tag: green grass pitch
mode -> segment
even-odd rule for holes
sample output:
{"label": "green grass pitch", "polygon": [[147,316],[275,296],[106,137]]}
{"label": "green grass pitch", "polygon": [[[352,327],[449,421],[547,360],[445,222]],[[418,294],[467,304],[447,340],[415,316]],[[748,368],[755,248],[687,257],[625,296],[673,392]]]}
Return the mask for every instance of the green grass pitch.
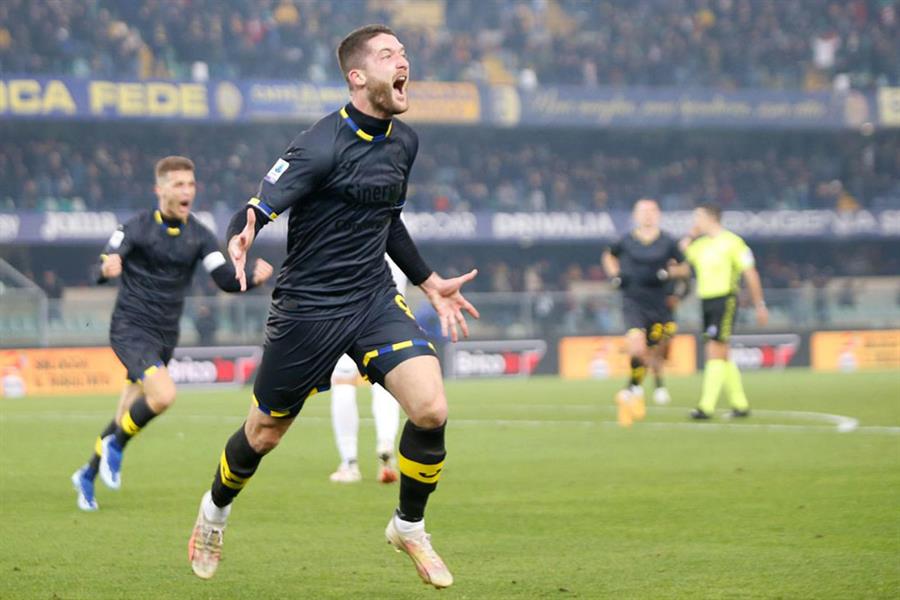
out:
{"label": "green grass pitch", "polygon": [[[691,424],[684,418],[699,390],[699,377],[670,380],[675,407],[649,409],[648,420],[624,431],[615,426],[611,397],[619,382],[569,382],[553,378],[449,382],[448,468],[428,510],[429,530],[456,578],[455,586],[440,593],[421,584],[409,559],[390,550],[381,534],[396,501],[397,488],[377,485],[368,390],[360,391],[362,484],[348,487],[329,483],[328,476],[338,462],[331,434],[327,395],[313,398],[292,430],[236,502],[226,535],[223,561],[214,580],[202,581],[192,576],[185,552],[200,496],[209,485],[222,445],[247,413],[248,391],[182,392],[174,408],[143,431],[126,452],[121,492],[107,491],[98,480],[99,513],[79,513],[68,477],[88,457],[94,438],[114,410],[114,397],[0,400],[0,598],[217,598],[666,598],[895,598],[900,596],[900,373],[829,375],[793,370],[745,375],[745,384],[756,414],[747,421]],[[856,418],[860,427],[849,433],[837,433],[837,425],[853,423],[818,413]]]}

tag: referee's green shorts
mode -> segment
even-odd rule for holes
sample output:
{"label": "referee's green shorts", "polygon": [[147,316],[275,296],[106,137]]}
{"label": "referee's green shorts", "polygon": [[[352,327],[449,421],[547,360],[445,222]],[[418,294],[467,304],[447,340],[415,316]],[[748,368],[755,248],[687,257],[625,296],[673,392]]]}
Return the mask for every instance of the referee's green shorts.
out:
{"label": "referee's green shorts", "polygon": [[737,299],[735,294],[701,300],[702,304],[704,339],[708,341],[728,342],[731,337],[737,311]]}

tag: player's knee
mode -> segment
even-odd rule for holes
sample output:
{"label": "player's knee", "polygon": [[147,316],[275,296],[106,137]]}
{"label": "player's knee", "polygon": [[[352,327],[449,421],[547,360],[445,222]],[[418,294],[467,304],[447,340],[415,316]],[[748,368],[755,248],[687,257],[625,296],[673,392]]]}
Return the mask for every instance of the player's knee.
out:
{"label": "player's knee", "polygon": [[168,409],[174,404],[176,397],[176,389],[174,385],[171,386],[163,386],[155,390],[151,393],[147,392],[147,400],[152,409],[158,414]]}
{"label": "player's knee", "polygon": [[266,454],[276,447],[283,436],[284,432],[281,428],[271,425],[256,423],[258,424],[248,425],[246,429],[247,438],[252,448],[259,454]]}
{"label": "player's knee", "polygon": [[432,394],[425,398],[414,414],[410,416],[416,426],[426,429],[432,429],[438,427],[446,422],[448,414],[446,398],[442,390],[437,390]]}

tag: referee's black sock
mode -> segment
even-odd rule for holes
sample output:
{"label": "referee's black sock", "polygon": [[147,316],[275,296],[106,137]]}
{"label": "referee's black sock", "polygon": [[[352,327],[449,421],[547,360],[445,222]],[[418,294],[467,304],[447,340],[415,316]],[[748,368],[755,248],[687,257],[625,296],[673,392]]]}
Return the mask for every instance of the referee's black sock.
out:
{"label": "referee's black sock", "polygon": [[92,479],[95,477],[98,471],[102,450],[102,439],[115,433],[117,429],[115,419],[112,419],[98,437],[95,441],[94,450],[88,462],[88,471],[87,475]]}
{"label": "referee's black sock", "polygon": [[417,522],[422,520],[429,495],[436,487],[442,471],[446,454],[445,445],[445,423],[436,428],[426,429],[418,427],[408,420],[405,425],[399,443],[398,463],[401,474],[398,516],[405,521]]}
{"label": "referee's black sock", "polygon": [[118,427],[115,432],[115,439],[117,444],[123,449],[130,439],[143,429],[157,414],[151,409],[144,396],[141,396],[134,400],[129,410],[122,417]]}
{"label": "referee's black sock", "polygon": [[257,469],[263,455],[252,448],[246,435],[244,423],[229,439],[221,456],[211,488],[211,495],[214,504],[221,508],[230,504],[247,483]]}
{"label": "referee's black sock", "polygon": [[646,368],[642,360],[638,357],[633,356],[631,359],[631,372],[628,386],[638,386],[642,385],[646,372]]}

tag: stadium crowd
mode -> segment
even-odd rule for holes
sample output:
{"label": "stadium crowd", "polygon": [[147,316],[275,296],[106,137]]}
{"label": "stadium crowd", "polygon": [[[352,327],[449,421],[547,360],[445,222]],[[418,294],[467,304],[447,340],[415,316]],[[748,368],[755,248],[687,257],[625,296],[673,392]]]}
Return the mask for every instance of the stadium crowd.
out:
{"label": "stadium crowd", "polygon": [[78,76],[199,79],[244,77],[297,78],[313,81],[334,80],[337,71],[333,50],[342,34],[366,22],[385,22],[395,27],[408,47],[416,77],[439,80],[465,80],[533,84],[712,86],[722,88],[766,88],[817,89],[833,85],[861,87],[900,83],[900,0],[805,0],[801,2],[766,0],[514,0],[499,2],[433,0],[421,3],[386,0],[343,0],[336,2],[305,0],[153,0],[86,0],[78,2],[33,2],[29,0],[7,0],[0,5],[0,72],[71,74]]}
{"label": "stadium crowd", "polygon": [[[541,131],[539,143],[531,131],[420,128],[421,143],[410,190],[411,209],[430,211],[573,211],[626,209],[641,195],[656,196],[665,209],[687,209],[702,201],[715,201],[727,208],[830,208],[849,211],[862,207],[900,207],[900,138],[895,135],[854,136],[831,134],[768,133],[764,135],[691,132],[606,133],[602,136],[570,131]],[[75,124],[0,125],[0,210],[88,210],[143,207],[151,200],[153,162],[166,154],[181,153],[197,161],[201,205],[208,210],[220,203],[229,209],[254,194],[260,178],[287,144],[298,126],[236,126],[228,128],[111,124],[101,129]]]}

